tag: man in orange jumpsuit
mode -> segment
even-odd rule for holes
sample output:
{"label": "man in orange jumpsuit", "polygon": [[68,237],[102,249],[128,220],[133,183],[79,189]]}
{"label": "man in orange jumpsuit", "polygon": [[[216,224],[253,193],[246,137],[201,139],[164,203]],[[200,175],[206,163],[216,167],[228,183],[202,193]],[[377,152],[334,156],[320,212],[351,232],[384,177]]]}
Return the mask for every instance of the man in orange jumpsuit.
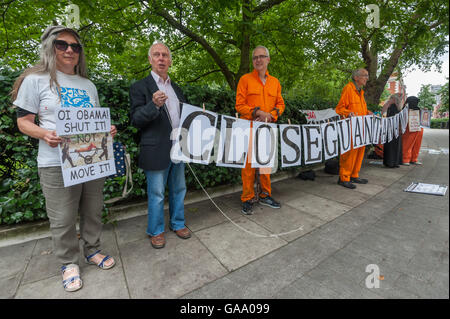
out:
{"label": "man in orange jumpsuit", "polygon": [[[243,119],[267,122],[276,122],[278,118],[283,112],[285,108],[284,100],[281,95],[281,86],[278,79],[270,75],[267,70],[270,58],[268,49],[262,46],[257,46],[253,51],[252,55],[254,71],[243,75],[239,81],[236,94],[236,109]],[[248,159],[245,168],[242,169],[241,174],[243,185],[243,191],[241,198],[243,205],[242,213],[248,215],[252,214],[253,201],[255,196],[254,187],[255,174],[256,169],[251,167],[251,140],[249,145]],[[271,197],[271,191],[270,174],[260,174],[259,176],[262,193],[259,196],[259,203],[274,208],[279,208],[282,206]],[[264,168],[259,171],[264,172]]]}
{"label": "man in orange jumpsuit", "polygon": [[[352,75],[352,81],[345,86],[343,90],[338,104],[335,109],[336,113],[343,117],[354,116],[364,116],[372,113],[367,110],[367,106],[364,97],[364,92],[362,88],[366,83],[368,79],[368,71],[362,68],[354,71]],[[352,149],[340,156],[340,168],[338,184],[351,189],[357,188],[353,183],[367,184],[369,180],[358,177],[364,155],[365,147],[354,149],[352,144]]]}
{"label": "man in orange jumpsuit", "polygon": [[[424,129],[421,127],[420,131],[412,132],[409,129],[409,124],[408,124],[405,132],[402,136],[402,148],[403,161],[402,165],[406,165],[409,166],[410,164],[421,165],[423,164],[418,160]],[[414,96],[409,96],[405,103],[408,104],[409,110],[421,110],[418,106],[420,99]]]}

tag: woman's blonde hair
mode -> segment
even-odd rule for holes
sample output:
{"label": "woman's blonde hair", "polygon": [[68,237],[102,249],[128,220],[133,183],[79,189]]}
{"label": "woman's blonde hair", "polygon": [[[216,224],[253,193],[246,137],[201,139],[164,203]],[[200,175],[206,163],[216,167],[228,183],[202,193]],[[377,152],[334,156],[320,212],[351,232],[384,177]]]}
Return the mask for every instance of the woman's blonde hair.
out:
{"label": "woman's blonde hair", "polygon": [[[50,89],[52,89],[55,85],[59,96],[60,87],[56,77],[56,54],[54,46],[54,42],[61,33],[65,32],[73,35],[78,43],[81,44],[80,38],[77,32],[73,29],[62,26],[51,26],[46,29],[41,37],[40,59],[37,64],[25,70],[16,80],[10,94],[13,102],[17,97],[18,92],[25,77],[31,74],[40,73],[48,73],[50,76]],[[87,79],[87,71],[85,59],[84,50],[80,50],[78,63],[74,68],[75,73]]]}

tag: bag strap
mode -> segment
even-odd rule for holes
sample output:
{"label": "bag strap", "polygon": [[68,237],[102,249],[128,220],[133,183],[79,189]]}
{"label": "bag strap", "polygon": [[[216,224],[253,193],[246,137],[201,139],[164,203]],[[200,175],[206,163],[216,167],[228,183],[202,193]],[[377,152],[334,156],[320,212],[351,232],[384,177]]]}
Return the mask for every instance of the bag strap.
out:
{"label": "bag strap", "polygon": [[[132,190],[133,188],[133,181],[131,169],[131,159],[130,154],[126,153],[124,158],[125,162],[126,170],[126,175],[125,184],[122,192],[122,196],[121,196],[113,198],[103,202],[106,204],[111,204],[116,202],[122,199],[127,197]],[[128,182],[130,182],[130,189],[128,189]]]}

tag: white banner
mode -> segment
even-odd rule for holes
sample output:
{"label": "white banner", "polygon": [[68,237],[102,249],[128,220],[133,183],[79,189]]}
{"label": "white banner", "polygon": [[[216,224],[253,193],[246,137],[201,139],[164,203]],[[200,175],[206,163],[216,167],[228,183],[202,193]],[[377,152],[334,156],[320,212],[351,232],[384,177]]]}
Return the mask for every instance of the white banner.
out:
{"label": "white banner", "polygon": [[304,155],[304,161],[305,165],[310,164],[317,163],[322,161],[322,141],[321,130],[320,125],[303,125],[302,128],[303,137]]}
{"label": "white banner", "polygon": [[373,125],[373,132],[372,144],[376,144],[375,145],[380,143],[380,138],[382,131],[382,118],[377,116],[374,116]]}
{"label": "white banner", "polygon": [[396,114],[395,115],[393,120],[394,124],[394,134],[395,138],[398,138],[399,136],[399,113],[398,113]]}
{"label": "white banner", "polygon": [[392,141],[393,137],[393,117],[388,117],[387,120],[387,138],[386,142],[388,143]]}
{"label": "white banner", "polygon": [[337,122],[330,122],[321,124],[321,130],[323,138],[324,152],[324,159],[327,160],[335,157],[339,155],[339,140]]}
{"label": "white banner", "polygon": [[252,157],[251,168],[269,168],[274,167],[275,163],[275,159],[277,154],[277,136],[278,130],[276,124],[260,122],[253,122],[252,135]]}
{"label": "white banner", "polygon": [[299,125],[279,124],[280,133],[281,153],[281,167],[297,166],[301,166],[301,159],[302,151],[301,147],[302,143],[301,136],[301,126]]}
{"label": "white banner", "polygon": [[372,144],[373,137],[374,117],[373,115],[368,115],[363,117],[364,125],[364,145],[368,145]]}
{"label": "white banner", "polygon": [[244,168],[247,160],[250,135],[250,121],[231,117],[223,115],[221,115],[221,124],[220,137],[216,161],[216,165],[219,166],[239,168]]}
{"label": "white banner", "polygon": [[191,162],[206,165],[210,163],[211,154],[214,144],[218,114],[213,112],[207,111],[197,107],[184,103],[180,120],[180,126],[176,135],[175,142],[171,150],[171,159],[175,161]]}
{"label": "white banner", "polygon": [[403,109],[400,113],[401,125],[402,133],[403,135],[406,130],[406,129],[408,122],[408,108],[407,106],[403,108]]}
{"label": "white banner", "polygon": [[363,116],[352,116],[351,119],[352,138],[353,144],[353,149],[356,149],[361,147],[364,146],[364,131],[363,120]]}
{"label": "white banner", "polygon": [[351,141],[352,137],[351,126],[351,118],[347,118],[345,119],[337,122],[338,127],[338,131],[340,148],[340,153],[341,155],[345,153],[351,149]]}
{"label": "white banner", "polygon": [[382,118],[381,135],[381,139],[380,143],[383,144],[385,144],[387,140],[388,123],[388,119],[385,117]]}

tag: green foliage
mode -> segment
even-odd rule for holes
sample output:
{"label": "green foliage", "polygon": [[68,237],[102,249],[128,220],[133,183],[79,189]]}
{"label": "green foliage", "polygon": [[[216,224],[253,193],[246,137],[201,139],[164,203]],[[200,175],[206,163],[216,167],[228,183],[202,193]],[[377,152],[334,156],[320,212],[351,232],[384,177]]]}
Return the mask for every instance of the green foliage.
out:
{"label": "green foliage", "polygon": [[[299,97],[299,92],[319,93],[324,99],[335,98],[342,86],[342,82],[348,80],[351,70],[357,67],[367,67],[370,76],[366,91],[366,102],[377,104],[389,77],[395,69],[402,70],[416,63],[423,71],[440,64],[439,59],[448,49],[448,0],[383,1],[355,0],[336,1],[282,0],[259,1],[253,0],[160,0],[156,1],[100,0],[72,1],[50,0],[30,0],[26,1],[8,1],[3,4],[2,19],[0,26],[0,60],[14,69],[21,69],[37,60],[40,36],[46,26],[57,23],[66,24],[65,7],[70,3],[78,5],[80,10],[80,25],[79,32],[83,40],[92,78],[120,78],[131,80],[144,77],[148,70],[147,53],[149,45],[156,40],[167,42],[173,53],[172,79],[182,84],[206,84],[220,87],[227,85],[233,90],[242,74],[251,70],[251,50],[257,45],[264,45],[269,48],[271,59],[269,69],[281,82],[285,91]],[[370,28],[366,22],[370,15],[365,6],[372,3],[377,4],[380,10],[380,28]]]}
{"label": "green foliage", "polygon": [[[17,130],[15,110],[11,106],[10,98],[8,94],[15,79],[19,73],[4,69],[0,69],[0,121],[0,224],[10,224],[46,218],[45,203],[42,193],[37,172],[37,140],[27,137]],[[131,158],[134,185],[132,193],[120,203],[146,199],[146,180],[143,171],[137,167],[139,147],[138,130],[130,125],[129,114],[129,89],[131,82],[123,79],[113,80],[98,80],[94,82],[98,90],[101,105],[111,109],[112,124],[117,126],[118,132],[115,138],[126,146]],[[206,109],[222,114],[235,116],[235,93],[226,87],[220,87],[212,88],[207,86],[191,85],[186,85],[181,88],[190,104],[200,106],[204,103]],[[209,165],[190,164],[192,168],[204,187],[212,187],[222,185],[235,185],[241,183],[241,169],[218,167],[213,163]],[[289,118],[293,124],[302,124],[307,122],[300,109],[315,109],[334,108],[338,100],[325,100],[318,96],[307,98],[285,97],[286,109],[278,123],[287,123]],[[125,177],[108,178],[104,187],[105,200],[120,196],[125,182]],[[189,169],[185,169],[187,190],[201,189]],[[108,207],[104,209],[103,217],[107,220]]]}
{"label": "green foliage", "polygon": [[444,85],[443,86],[438,94],[440,94],[441,98],[441,107],[439,108],[439,112],[443,113],[445,112],[449,112],[449,78],[447,78],[447,83]]}
{"label": "green foliage", "polygon": [[432,118],[430,128],[448,128],[448,126],[449,118]]}
{"label": "green foliage", "polygon": [[418,107],[422,108],[432,110],[436,103],[435,94],[430,91],[431,84],[428,85],[422,85],[418,95],[418,97],[420,100]]}

